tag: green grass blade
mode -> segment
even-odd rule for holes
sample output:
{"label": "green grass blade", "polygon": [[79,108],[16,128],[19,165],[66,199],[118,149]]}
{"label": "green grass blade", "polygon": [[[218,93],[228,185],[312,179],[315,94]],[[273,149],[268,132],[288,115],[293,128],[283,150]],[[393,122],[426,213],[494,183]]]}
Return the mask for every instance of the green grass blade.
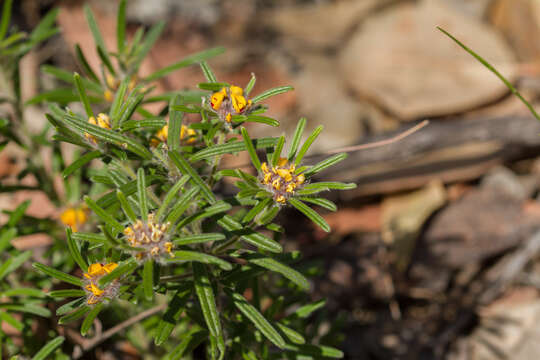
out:
{"label": "green grass blade", "polygon": [[12,6],[13,0],[5,0],[4,5],[3,3],[2,14],[0,24],[0,40],[3,40],[6,35],[8,30],[11,17]]}
{"label": "green grass blade", "polygon": [[439,30],[455,42],[483,65],[500,79],[511,92],[523,102],[527,107],[533,116],[538,120],[540,120],[540,116],[533,107],[510,82],[497,70],[489,63],[479,55],[441,27],[437,26],[438,31]]}
{"label": "green grass blade", "polygon": [[117,50],[120,55],[124,52],[125,43],[126,21],[126,0],[121,0],[119,6],[118,10],[117,23]]}
{"label": "green grass blade", "polygon": [[101,47],[103,50],[107,51],[107,48],[95,19],[94,15],[91,9],[88,4],[85,4],[84,9],[84,13],[88,24],[92,33],[95,42],[97,46]]}

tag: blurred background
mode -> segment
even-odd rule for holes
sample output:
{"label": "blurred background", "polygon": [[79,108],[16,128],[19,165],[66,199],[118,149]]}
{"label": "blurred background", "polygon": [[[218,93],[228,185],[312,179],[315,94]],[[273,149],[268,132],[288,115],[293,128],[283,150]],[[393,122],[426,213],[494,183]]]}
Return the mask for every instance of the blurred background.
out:
{"label": "blurred background", "polygon": [[[333,171],[322,175],[325,179],[356,182],[359,188],[339,194],[340,211],[324,214],[334,231],[329,236],[318,231],[294,211],[282,217],[286,227],[286,248],[303,250],[306,262],[316,267],[312,299],[328,298],[327,316],[319,321],[328,325],[339,322],[347,359],[494,359],[535,360],[540,355],[540,202],[540,124],[497,78],[436,28],[440,25],[485,58],[507,77],[534,105],[540,98],[540,2],[536,0],[173,0],[129,0],[128,19],[131,29],[167,20],[166,30],[142,68],[142,76],[197,51],[217,45],[226,46],[227,53],[209,61],[220,80],[244,86],[254,72],[258,78],[255,93],[274,86],[294,85],[295,91],[269,99],[270,115],[283,123],[274,133],[262,125],[250,128],[257,136],[291,134],[299,117],[307,116],[309,130],[322,123],[326,127],[314,148],[319,154],[331,149],[390,138],[427,118],[431,124],[399,142],[353,153]],[[39,66],[48,63],[78,72],[73,49],[78,42],[94,68],[100,64],[82,10],[83,1],[21,0],[15,2],[15,22],[21,29],[32,29],[49,8],[59,7],[58,24],[62,33],[24,58],[22,91],[25,99],[56,86],[52,78],[40,74]],[[89,0],[108,45],[114,49],[117,1]],[[37,194],[23,192],[0,194],[0,209],[11,209],[25,199],[33,198],[28,214],[44,218],[57,210]],[[174,73],[158,84],[158,91],[181,90],[204,80],[199,68],[191,67]],[[20,153],[10,147],[0,154],[0,179],[16,174]],[[43,127],[45,110],[38,106],[26,108],[35,129]],[[20,247],[34,248],[51,244],[45,237],[20,240]],[[236,159],[239,165],[248,159]]]}

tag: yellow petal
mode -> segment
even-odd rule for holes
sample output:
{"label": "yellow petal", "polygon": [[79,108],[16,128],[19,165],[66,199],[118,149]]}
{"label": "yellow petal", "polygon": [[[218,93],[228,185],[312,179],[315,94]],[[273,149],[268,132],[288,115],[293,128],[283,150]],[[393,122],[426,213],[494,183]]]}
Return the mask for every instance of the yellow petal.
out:
{"label": "yellow petal", "polygon": [[119,264],[112,262],[114,263],[109,263],[104,266],[103,269],[108,273],[112,272],[118,265]]}
{"label": "yellow petal", "polygon": [[243,94],[243,89],[240,87],[236,86],[232,85],[234,86],[230,86],[230,91],[231,95],[242,96]]}
{"label": "yellow petal", "polygon": [[237,113],[239,113],[243,111],[247,105],[247,101],[243,96],[239,95],[231,95],[231,99],[233,107]]}
{"label": "yellow petal", "polygon": [[276,164],[280,167],[284,167],[288,162],[288,159],[286,158],[280,157],[278,161],[278,164]]}

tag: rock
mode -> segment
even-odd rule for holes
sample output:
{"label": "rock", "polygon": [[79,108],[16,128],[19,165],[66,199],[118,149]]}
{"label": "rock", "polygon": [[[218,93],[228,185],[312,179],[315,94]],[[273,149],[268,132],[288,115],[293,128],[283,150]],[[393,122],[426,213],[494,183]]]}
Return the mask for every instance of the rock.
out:
{"label": "rock", "polygon": [[523,201],[529,197],[527,190],[518,177],[512,171],[505,167],[500,166],[491,170],[481,181],[481,186],[486,187],[490,187],[499,192],[502,192],[511,197],[519,201]]}
{"label": "rock", "polygon": [[403,120],[411,120],[428,116],[438,116],[462,112],[493,101],[508,92],[504,84],[466,52],[436,29],[437,25],[441,26],[477,52],[491,63],[511,81],[515,80],[514,56],[502,38],[490,28],[470,17],[465,17],[453,10],[444,6],[439,0],[425,0],[419,4],[409,3],[396,6],[369,19],[356,33],[340,55],[340,64],[342,75],[352,89],[360,95],[374,100]]}
{"label": "rock", "polygon": [[284,35],[284,40],[287,42],[293,41],[296,46],[305,46],[313,48],[323,49],[334,46],[340,46],[348,31],[350,30],[375,8],[389,2],[388,0],[365,0],[359,1],[349,0],[304,6],[284,8],[278,7],[267,14],[261,17],[266,24],[276,29]]}
{"label": "rock", "polygon": [[[335,70],[335,65],[331,58],[316,56],[307,56],[302,59],[302,69],[296,77],[292,78],[292,83],[295,88],[298,104],[298,111],[301,116],[307,117],[308,121],[305,133],[305,139],[313,129],[321,124],[325,126],[325,130],[313,145],[312,150],[332,149],[355,143],[363,137],[363,119],[367,114],[361,106],[346,93],[344,83]],[[290,123],[289,128],[284,130],[291,138],[297,123]]]}
{"label": "rock", "polygon": [[382,206],[382,237],[385,242],[393,245],[395,253],[397,257],[397,265],[400,270],[404,270],[408,264],[413,251],[415,247],[416,241],[424,224],[433,213],[445,204],[446,200],[446,192],[443,184],[439,181],[435,181],[430,183],[422,189],[406,195],[396,196],[385,199]]}
{"label": "rock", "polygon": [[519,59],[525,61],[535,61],[540,59],[540,39],[536,36],[531,36],[531,34],[536,34],[540,33],[540,3],[535,0],[496,0],[491,9],[489,16],[490,22],[501,31],[512,45]]}
{"label": "rock", "polygon": [[502,299],[492,304],[481,312],[481,323],[469,338],[470,348],[469,352],[471,360],[494,360],[504,358],[515,360],[527,360],[536,359],[540,353],[540,344],[537,340],[540,336],[540,301],[534,288],[518,288],[511,291]]}

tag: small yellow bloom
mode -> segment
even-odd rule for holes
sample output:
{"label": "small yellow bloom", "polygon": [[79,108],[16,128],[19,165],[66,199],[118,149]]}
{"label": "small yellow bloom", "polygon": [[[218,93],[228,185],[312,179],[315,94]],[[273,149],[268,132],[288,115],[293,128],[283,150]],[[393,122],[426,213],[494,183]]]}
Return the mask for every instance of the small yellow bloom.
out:
{"label": "small yellow bloom", "polygon": [[111,74],[107,74],[106,77],[106,83],[109,89],[116,90],[118,86],[119,81]]}
{"label": "small yellow bloom", "polygon": [[227,113],[226,118],[226,120],[229,124],[232,120],[232,116],[231,113]]}
{"label": "small yellow bloom", "polygon": [[[196,131],[184,125],[182,125],[180,132],[180,140],[187,144],[191,144],[197,141],[197,135]],[[168,125],[166,125],[158,131],[150,141],[152,147],[157,147],[161,143],[166,143],[168,139]]]}
{"label": "small yellow bloom", "polygon": [[112,91],[108,89],[107,88],[104,92],[104,97],[107,102],[112,102],[114,99],[114,95]]}
{"label": "small yellow bloom", "polygon": [[271,192],[275,201],[281,204],[285,204],[289,197],[294,196],[295,190],[305,182],[305,176],[301,174],[296,176],[295,171],[296,167],[292,162],[290,165],[287,158],[279,158],[275,167],[269,168],[268,164],[264,161],[261,165],[261,174],[258,176],[261,182],[269,192]]}
{"label": "small yellow bloom", "polygon": [[[99,113],[97,119],[93,116],[88,119],[88,123],[98,126],[105,129],[111,129],[109,116],[103,113]],[[85,133],[85,135],[86,139],[87,139],[94,144],[97,144],[97,140],[95,136],[91,135],[92,134]]]}
{"label": "small yellow bloom", "polygon": [[214,110],[218,110],[220,107],[223,101],[227,95],[226,88],[222,88],[219,92],[214,93],[211,97],[211,105]]}
{"label": "small yellow bloom", "polygon": [[63,211],[60,217],[61,222],[65,225],[70,227],[73,232],[77,232],[79,227],[87,222],[88,218],[87,209],[83,207],[76,208],[70,207]]}
{"label": "small yellow bloom", "polygon": [[286,202],[286,198],[282,195],[279,195],[276,199],[276,202],[283,204],[287,203]]}

